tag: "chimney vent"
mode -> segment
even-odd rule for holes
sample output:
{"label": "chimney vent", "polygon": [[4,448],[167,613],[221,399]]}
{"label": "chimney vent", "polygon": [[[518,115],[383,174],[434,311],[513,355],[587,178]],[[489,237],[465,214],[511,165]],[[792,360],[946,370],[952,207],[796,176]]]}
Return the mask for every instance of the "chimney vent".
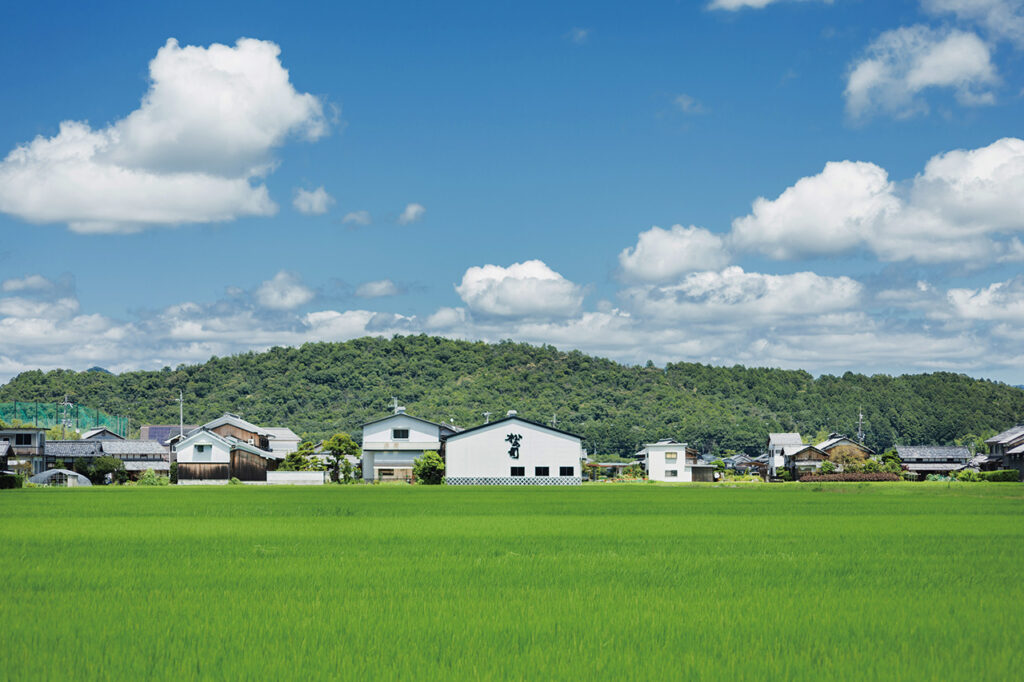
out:
{"label": "chimney vent", "polygon": [[507,413],[507,417],[513,417],[517,416],[517,411],[515,410],[509,410]]}

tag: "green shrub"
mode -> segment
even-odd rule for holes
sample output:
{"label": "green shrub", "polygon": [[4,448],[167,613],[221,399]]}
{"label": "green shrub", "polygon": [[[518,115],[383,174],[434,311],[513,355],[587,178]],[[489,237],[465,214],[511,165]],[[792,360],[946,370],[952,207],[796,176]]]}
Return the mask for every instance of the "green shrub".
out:
{"label": "green shrub", "polygon": [[792,473],[787,469],[781,469],[776,471],[776,477],[784,481],[788,482],[793,480]]}
{"label": "green shrub", "polygon": [[242,485],[242,483],[237,477],[233,477],[229,480],[228,485]]}
{"label": "green shrub", "polygon": [[159,476],[151,469],[147,469],[140,477],[136,485],[145,486],[164,486],[169,485],[170,481],[168,477]]}
{"label": "green shrub", "polygon": [[444,478],[445,464],[439,454],[435,451],[425,451],[423,455],[414,461],[413,473],[415,478],[418,483],[430,485],[438,485],[442,483]]}
{"label": "green shrub", "polygon": [[861,470],[865,473],[878,473],[882,471],[882,467],[879,461],[872,459],[868,459],[863,465]]}
{"label": "green shrub", "polygon": [[829,461],[824,461],[821,465],[818,472],[823,475],[827,474],[831,474],[836,472],[836,466],[833,462]]}
{"label": "green shrub", "polygon": [[879,473],[843,472],[845,473],[827,474],[823,475],[819,474],[806,474],[800,478],[800,482],[830,482],[853,481],[875,482],[882,481],[896,481],[900,480],[899,476],[889,473]]}
{"label": "green shrub", "polygon": [[1009,470],[1001,470],[984,472],[980,472],[981,480],[992,482],[1016,482],[1021,481],[1020,472],[1016,470],[1011,469]]}
{"label": "green shrub", "polygon": [[965,469],[954,474],[956,480],[967,482],[975,482],[985,480],[981,477],[980,473],[971,469]]}
{"label": "green shrub", "polygon": [[110,474],[113,483],[123,484],[129,479],[122,460],[113,457],[107,456],[103,456],[96,459],[89,469],[88,476],[94,485],[105,484],[106,475]]}
{"label": "green shrub", "polygon": [[918,481],[918,476],[915,472],[909,471],[902,471],[901,475],[904,481]]}
{"label": "green shrub", "polygon": [[23,487],[25,480],[23,476],[16,474],[2,474],[0,477],[0,489],[15,489]]}
{"label": "green shrub", "polygon": [[170,465],[170,469],[169,474],[170,474],[169,481],[170,484],[178,484],[178,463],[173,461]]}

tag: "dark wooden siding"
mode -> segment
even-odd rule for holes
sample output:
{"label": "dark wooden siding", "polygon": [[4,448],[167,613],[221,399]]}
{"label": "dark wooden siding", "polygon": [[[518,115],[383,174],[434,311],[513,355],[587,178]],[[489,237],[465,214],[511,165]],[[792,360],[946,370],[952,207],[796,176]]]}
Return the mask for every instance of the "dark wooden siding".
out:
{"label": "dark wooden siding", "polygon": [[242,481],[267,481],[267,461],[263,458],[243,450],[236,449],[231,452],[231,476],[237,478]]}
{"label": "dark wooden siding", "polygon": [[230,477],[230,471],[228,463],[184,463],[178,462],[178,476],[179,480],[228,480]]}

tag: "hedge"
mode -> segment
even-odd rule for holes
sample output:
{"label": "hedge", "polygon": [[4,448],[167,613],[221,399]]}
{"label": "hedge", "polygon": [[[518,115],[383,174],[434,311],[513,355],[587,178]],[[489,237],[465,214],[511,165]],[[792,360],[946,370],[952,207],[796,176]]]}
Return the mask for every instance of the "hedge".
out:
{"label": "hedge", "polygon": [[23,477],[19,475],[4,474],[0,474],[0,489],[14,489],[23,487]]}
{"label": "hedge", "polygon": [[999,470],[995,471],[979,472],[979,474],[982,480],[994,482],[1016,482],[1021,481],[1020,472],[1011,468],[1010,470]]}
{"label": "hedge", "polygon": [[880,472],[876,473],[847,473],[825,474],[806,474],[800,477],[800,482],[831,482],[854,481],[899,481],[902,479],[898,475],[886,472]]}

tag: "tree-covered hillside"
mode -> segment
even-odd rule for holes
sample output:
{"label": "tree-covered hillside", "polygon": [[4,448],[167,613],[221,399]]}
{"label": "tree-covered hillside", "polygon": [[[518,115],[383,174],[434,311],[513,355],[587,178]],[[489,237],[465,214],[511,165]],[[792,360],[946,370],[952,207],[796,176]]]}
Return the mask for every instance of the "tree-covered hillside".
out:
{"label": "tree-covered hillside", "polygon": [[205,364],[113,375],[101,372],[25,371],[0,389],[0,401],[56,401],[68,395],[72,400],[114,414],[131,416],[132,423],[178,423],[178,389],[185,391],[185,423],[202,423],[229,410],[263,426],[287,426],[315,439],[340,430],[358,436],[361,423],[388,414],[393,395],[414,415],[469,427],[483,422],[484,411],[500,417],[513,408],[523,417],[548,423],[556,416],[558,427],[581,434],[590,453],[629,455],[642,443],[666,437],[688,442],[704,450],[762,452],[769,432],[796,430],[809,435],[831,430],[855,435],[858,411],[863,410],[867,445],[879,451],[894,443],[946,444],[961,436],[1004,429],[1024,418],[1024,392],[1019,388],[951,373],[898,376],[851,374],[818,377],[799,371],[678,363],[663,368],[625,365],[579,353],[509,342],[489,345],[420,335],[390,339],[364,338],[342,343],[320,343],[212,359]]}

